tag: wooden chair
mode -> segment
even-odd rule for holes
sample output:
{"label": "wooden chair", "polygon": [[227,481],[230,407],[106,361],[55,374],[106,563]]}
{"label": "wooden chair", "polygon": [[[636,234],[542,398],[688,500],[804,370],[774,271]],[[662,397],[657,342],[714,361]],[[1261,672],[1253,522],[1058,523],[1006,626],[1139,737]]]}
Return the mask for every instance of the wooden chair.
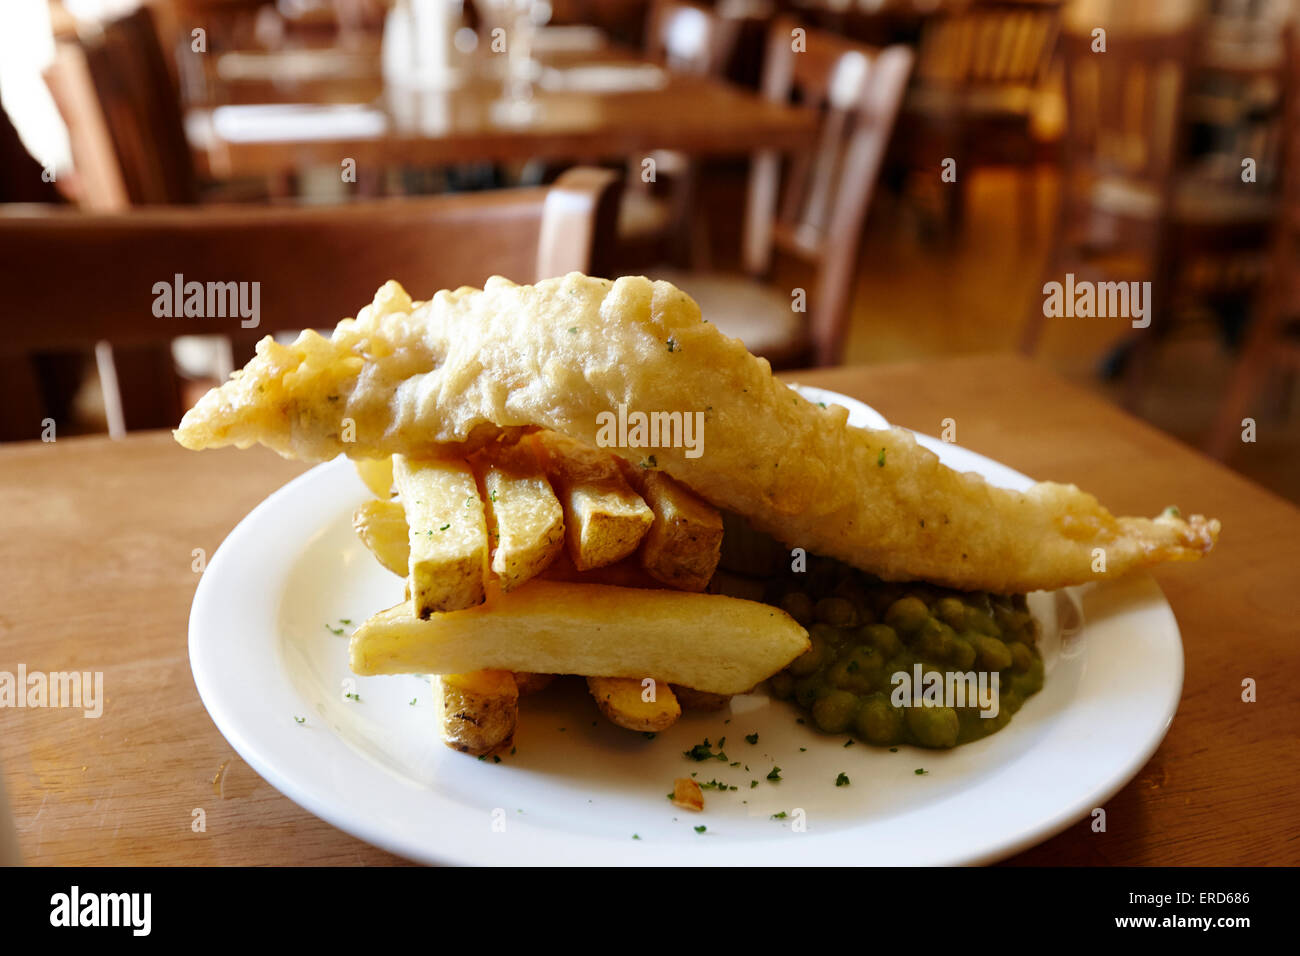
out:
{"label": "wooden chair", "polygon": [[1293,375],[1300,370],[1300,336],[1296,325],[1300,317],[1300,37],[1293,26],[1286,40],[1282,157],[1282,195],[1275,233],[1270,272],[1262,292],[1259,312],[1239,356],[1206,443],[1206,452],[1224,461],[1238,445],[1244,418],[1272,373],[1281,370]]}
{"label": "wooden chair", "polygon": [[[418,299],[440,289],[479,284],[496,273],[523,282],[576,270],[599,275],[605,270],[602,254],[610,246],[617,207],[617,173],[579,168],[568,171],[552,187],[315,207],[150,208],[123,214],[51,213],[32,207],[0,207],[0,259],[11,279],[0,285],[0,355],[28,355],[44,349],[87,347],[164,347],[179,335],[213,334],[227,337],[245,354],[256,340],[273,331],[330,327],[368,302],[382,282],[395,277]],[[259,282],[260,324],[244,330],[239,316],[164,318],[153,315],[155,283],[172,283],[177,274],[191,282]],[[156,407],[115,411],[116,396],[105,395],[113,431],[174,425],[182,411],[175,369],[170,363],[145,371],[167,384]],[[7,400],[0,402],[0,426],[8,438],[39,435],[41,420],[6,421]]]}
{"label": "wooden chair", "polygon": [[[1171,263],[1168,254],[1177,163],[1180,153],[1185,82],[1193,47],[1193,33],[1187,30],[1159,34],[1109,33],[1106,53],[1093,53],[1091,36],[1067,31],[1061,37],[1067,104],[1067,120],[1062,152],[1060,207],[1040,284],[1033,290],[1020,346],[1027,355],[1035,351],[1046,320],[1040,289],[1048,281],[1062,281],[1067,271],[1079,281],[1152,281],[1151,301],[1162,314],[1167,310]],[[1130,363],[1130,375],[1136,380],[1135,363]],[[1137,340],[1145,343],[1153,337],[1145,334]]]}
{"label": "wooden chair", "polygon": [[1034,132],[1035,115],[1050,77],[1060,25],[1060,4],[1046,0],[981,0],[965,8],[929,17],[922,27],[913,84],[904,103],[899,132],[910,166],[937,177],[943,158],[956,159],[957,181],[942,186],[949,223],[954,229],[961,223],[970,175],[981,166],[1010,166],[1020,171],[1019,207],[1022,239],[1033,237],[1037,223],[1036,168],[1046,149]]}
{"label": "wooden chair", "polygon": [[195,203],[200,200],[199,180],[185,131],[175,74],[161,43],[155,18],[149,7],[145,6],[104,25],[101,31],[82,34],[79,44],[97,100],[105,119],[111,145],[121,173],[129,202],[133,205]]}
{"label": "wooden chair", "polygon": [[[624,259],[631,263],[670,261],[677,265],[695,267],[703,263],[707,254],[707,236],[698,235],[705,221],[694,214],[698,163],[685,153],[659,149],[648,156],[654,163],[655,182],[649,184],[642,179],[644,157],[632,157],[629,162],[628,183],[619,217],[619,241]],[[738,36],[738,21],[727,20],[711,10],[676,0],[659,0],[652,5],[647,18],[646,51],[649,59],[674,72],[718,78],[723,77]]]}
{"label": "wooden chair", "polygon": [[[1066,31],[1062,36],[1067,102],[1067,121],[1062,153],[1061,206],[1042,280],[1062,281],[1067,271],[1089,281],[1151,281],[1151,326],[1128,336],[1124,403],[1137,407],[1155,348],[1171,327],[1173,316],[1204,304],[1205,290],[1189,266],[1209,258],[1235,255],[1248,246],[1258,248],[1274,215],[1275,197],[1264,184],[1242,182],[1238,157],[1226,177],[1207,178],[1204,164],[1188,163],[1186,110],[1188,79],[1196,49],[1196,34],[1188,28],[1154,34],[1110,31],[1105,53],[1093,53],[1091,36]],[[1045,323],[1039,286],[1031,297],[1021,347],[1027,355],[1035,351]],[[1260,169],[1261,181],[1270,178],[1267,169]],[[1260,156],[1262,166],[1277,160]]]}
{"label": "wooden chair", "polygon": [[[773,101],[796,102],[821,116],[815,139],[783,168],[779,155],[767,151],[754,156],[748,190],[743,255],[744,276],[655,270],[693,295],[714,324],[778,366],[837,363],[847,330],[854,271],[860,235],[914,57],[906,46],[872,49],[814,29],[803,32],[803,51],[795,51],[798,22],[783,18],[772,24],[765,59],[763,95]],[[796,311],[797,301],[791,289],[776,289],[766,283],[777,251],[813,267],[814,276],[806,295],[806,312]]]}

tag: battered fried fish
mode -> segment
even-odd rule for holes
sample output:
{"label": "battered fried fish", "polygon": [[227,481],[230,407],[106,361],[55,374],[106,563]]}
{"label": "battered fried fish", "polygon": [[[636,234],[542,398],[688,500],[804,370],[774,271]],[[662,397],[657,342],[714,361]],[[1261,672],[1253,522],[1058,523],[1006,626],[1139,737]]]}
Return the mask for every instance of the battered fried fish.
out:
{"label": "battered fried fish", "polygon": [[329,340],[309,330],[287,347],[265,338],[247,367],[189,411],[174,435],[188,449],[262,443],[286,457],[323,461],[343,452],[351,457],[457,454],[507,428],[544,426],[595,446],[600,414],[622,406],[645,412],[703,413],[704,432],[692,456],[682,447],[610,449],[635,464],[662,469],[719,508],[735,512],[788,546],[835,557],[889,580],[926,580],[951,587],[1009,593],[1058,588],[1172,560],[1195,559],[1212,549],[1220,522],[1202,517],[1117,518],[1076,486],[1042,482],[1023,492],[995,488],[975,474],[952,471],[902,429],[864,430],[847,426],[844,408],[815,406],[772,377],[769,365],[706,322],[691,298],[668,283],[632,276],[612,282],[574,274],[525,287],[494,276],[481,291],[464,287],[416,304],[396,282],[388,282],[355,319],[343,319]]}

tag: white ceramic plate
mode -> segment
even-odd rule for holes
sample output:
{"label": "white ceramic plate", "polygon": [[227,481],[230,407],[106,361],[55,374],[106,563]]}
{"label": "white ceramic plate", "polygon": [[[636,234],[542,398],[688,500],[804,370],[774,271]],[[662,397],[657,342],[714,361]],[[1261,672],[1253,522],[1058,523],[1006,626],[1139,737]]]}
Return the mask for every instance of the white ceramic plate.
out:
{"label": "white ceramic plate", "polygon": [[[561,681],[522,704],[515,752],[498,764],[454,753],[439,742],[427,682],[412,676],[357,678],[347,668],[347,636],[331,633],[402,600],[403,583],[371,559],[350,529],[350,513],[369,496],[348,461],[341,459],[311,469],[260,504],[232,532],[208,564],[191,609],[189,648],[194,677],[205,706],[228,741],[267,781],[304,808],[361,839],[418,861],[478,864],[778,864],[961,864],[993,861],[1041,841],[1101,806],[1139,771],[1163,739],[1180,697],[1184,659],[1175,618],[1154,581],[1141,575],[1076,594],[1031,594],[1031,605],[1043,625],[1047,682],[1003,730],[979,742],[940,752],[902,746],[894,753],[817,734],[796,723],[792,706],[758,696],[734,698],[728,712],[688,716],[653,740],[614,727],[598,716],[580,681]],[[951,467],[975,471],[1001,486],[1024,486],[1030,479],[972,452],[921,436]],[[692,773],[738,787],[725,793],[708,790],[703,815],[677,809],[665,798],[674,778]],[[707,737],[742,766],[686,760],[682,753]],[[876,412],[847,397],[821,392],[813,400],[834,400],[867,424],[884,422]],[[1087,624],[1080,633],[1061,635],[1081,602]],[[782,768],[779,784],[765,779],[774,766]],[[795,830],[797,807],[807,830]],[[834,785],[842,771],[852,783]]]}

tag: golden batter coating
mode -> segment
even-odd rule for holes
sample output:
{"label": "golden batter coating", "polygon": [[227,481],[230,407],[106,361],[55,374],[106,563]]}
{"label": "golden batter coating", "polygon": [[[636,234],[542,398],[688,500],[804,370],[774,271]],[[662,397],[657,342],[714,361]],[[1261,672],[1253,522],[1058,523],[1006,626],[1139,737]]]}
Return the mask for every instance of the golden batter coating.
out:
{"label": "golden batter coating", "polygon": [[815,406],[772,377],[770,365],[702,319],[694,301],[670,284],[631,276],[613,282],[574,274],[524,287],[494,276],[481,291],[464,287],[416,304],[396,282],[388,282],[355,319],[343,319],[329,340],[309,330],[287,347],[265,338],[247,367],[188,412],[175,436],[187,449],[261,443],[290,458],[460,455],[508,428],[545,427],[595,446],[603,413],[617,411],[703,413],[702,447],[610,448],[634,465],[662,469],[718,508],[735,511],[788,546],[835,557],[889,580],[925,580],[953,587],[1016,593],[1086,582],[1171,560],[1195,559],[1212,549],[1220,522],[1202,517],[1117,518],[1075,486],[1041,482],[1023,493],[992,487],[976,474],[952,471],[902,429],[865,430],[847,426],[844,408]]}

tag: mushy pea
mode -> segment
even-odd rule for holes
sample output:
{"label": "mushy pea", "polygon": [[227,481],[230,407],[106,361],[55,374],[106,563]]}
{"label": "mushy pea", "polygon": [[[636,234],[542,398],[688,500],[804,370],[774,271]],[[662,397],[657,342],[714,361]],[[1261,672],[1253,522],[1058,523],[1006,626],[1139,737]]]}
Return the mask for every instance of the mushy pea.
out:
{"label": "mushy pea", "polygon": [[[755,564],[762,549],[750,547],[739,570],[749,577],[732,581],[731,586],[751,590],[749,595],[781,607],[810,631],[811,648],[768,681],[770,693],[807,711],[817,729],[880,746],[913,745],[946,749],[987,736],[1005,726],[1027,698],[1042,689],[1045,669],[1037,645],[1038,628],[1023,595],[1007,596],[976,592],[960,592],[925,584],[889,584],[832,559],[809,555],[805,572],[789,571],[789,552],[782,549],[780,568],[771,559]],[[995,671],[998,679],[997,716],[982,717],[978,701],[968,700],[968,706],[895,706],[895,674],[915,675],[922,674],[982,673],[989,688]],[[758,544],[751,533],[744,535],[749,545]]]}

